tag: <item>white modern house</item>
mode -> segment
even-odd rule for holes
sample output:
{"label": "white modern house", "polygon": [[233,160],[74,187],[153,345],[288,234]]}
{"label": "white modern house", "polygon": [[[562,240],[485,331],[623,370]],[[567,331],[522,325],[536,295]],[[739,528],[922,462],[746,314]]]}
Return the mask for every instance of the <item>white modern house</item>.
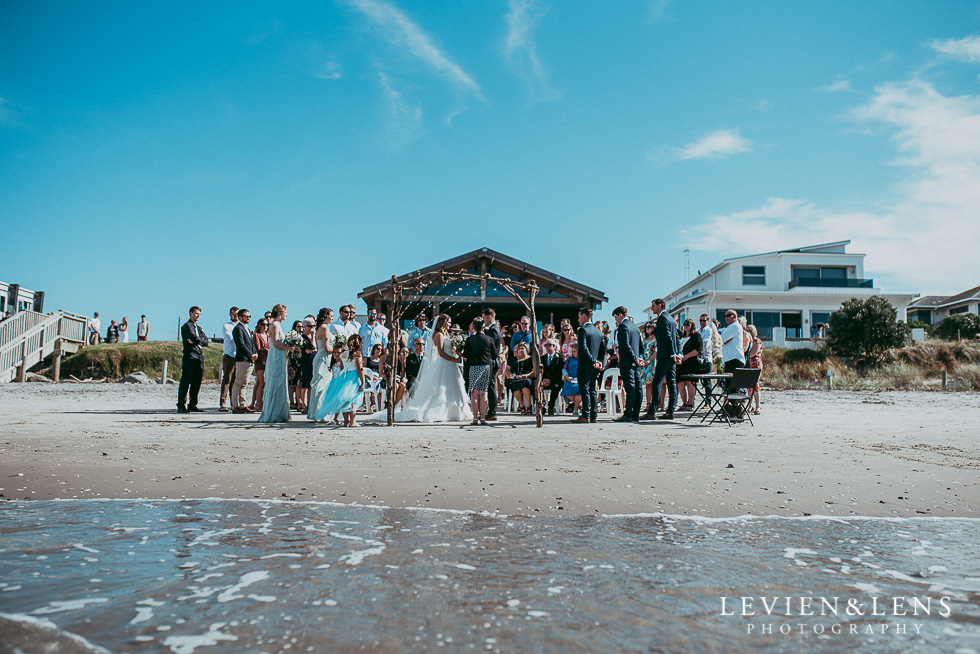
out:
{"label": "white modern house", "polygon": [[906,309],[919,294],[887,294],[874,287],[873,280],[865,277],[864,254],[846,253],[846,247],[851,241],[837,242],[726,259],[665,297],[668,310],[681,321],[688,317],[696,320],[703,312],[723,322],[726,309],[734,309],[758,329],[760,338],[782,346],[809,346],[817,334],[817,325],[828,321],[830,313],[840,308],[843,302],[853,297],[864,298],[876,295],[883,296],[896,308],[899,320],[906,320]]}
{"label": "white modern house", "polygon": [[26,310],[42,312],[43,308],[44,291],[34,291],[24,288],[19,285],[0,281],[0,319],[9,311],[12,314]]}
{"label": "white modern house", "polygon": [[950,315],[961,313],[968,313],[980,314],[980,285],[960,294],[949,296],[925,296],[917,298],[908,306],[908,320],[917,320],[930,325],[938,323]]}

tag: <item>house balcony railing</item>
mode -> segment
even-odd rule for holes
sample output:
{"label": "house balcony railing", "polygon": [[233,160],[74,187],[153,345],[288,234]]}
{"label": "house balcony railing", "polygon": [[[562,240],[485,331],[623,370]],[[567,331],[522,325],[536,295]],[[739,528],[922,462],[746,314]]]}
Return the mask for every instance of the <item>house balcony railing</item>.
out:
{"label": "house balcony railing", "polygon": [[787,291],[797,287],[822,288],[873,288],[873,279],[859,279],[855,278],[841,279],[798,278],[790,281],[787,286]]}

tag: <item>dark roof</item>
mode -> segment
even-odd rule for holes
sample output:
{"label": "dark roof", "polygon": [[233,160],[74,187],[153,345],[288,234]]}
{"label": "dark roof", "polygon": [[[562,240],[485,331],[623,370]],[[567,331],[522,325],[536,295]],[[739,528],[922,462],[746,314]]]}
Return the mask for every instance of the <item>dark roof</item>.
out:
{"label": "dark roof", "polygon": [[980,300],[980,285],[959,294],[951,296],[924,296],[913,301],[908,308],[921,307],[938,307],[955,304],[972,299],[976,299]]}
{"label": "dark roof", "polygon": [[[595,289],[488,248],[481,248],[427,267],[398,276],[398,280],[408,280],[417,272],[422,274],[444,270],[448,272],[456,272],[479,265],[481,261],[486,260],[488,264],[523,279],[533,279],[543,288],[555,290],[563,289],[598,302],[608,302],[608,299],[602,291]],[[390,279],[383,282],[366,287],[358,294],[359,298],[378,293],[391,285]]]}

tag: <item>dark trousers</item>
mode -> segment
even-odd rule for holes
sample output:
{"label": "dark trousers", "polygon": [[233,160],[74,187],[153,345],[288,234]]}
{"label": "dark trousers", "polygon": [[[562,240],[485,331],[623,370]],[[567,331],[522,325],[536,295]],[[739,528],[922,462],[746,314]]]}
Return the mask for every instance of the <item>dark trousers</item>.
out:
{"label": "dark trousers", "polygon": [[668,391],[668,402],[666,410],[666,414],[673,414],[676,407],[677,392],[676,375],[676,364],[673,359],[657,359],[655,369],[653,384],[653,396],[654,400],[651,404],[648,413],[652,415],[659,396],[660,388],[661,383],[666,383]]}
{"label": "dark trousers", "polygon": [[643,385],[640,378],[640,372],[637,366],[625,366],[621,365],[620,370],[625,396],[624,418],[631,420],[638,420],[643,399]]}
{"label": "dark trousers", "polygon": [[587,369],[583,366],[579,368],[577,379],[581,396],[581,412],[580,416],[591,420],[597,419],[598,401],[597,379],[596,370],[592,368]]}
{"label": "dark trousers", "polygon": [[496,416],[497,410],[497,392],[496,388],[497,382],[497,370],[496,366],[491,366],[491,379],[488,387],[487,396],[487,406],[486,417],[488,418]]}
{"label": "dark trousers", "polygon": [[[725,374],[733,374],[736,369],[745,367],[745,363],[740,360],[734,359],[725,361],[723,365],[723,370]],[[733,392],[733,389],[730,380],[726,388],[726,392]]]}
{"label": "dark trousers", "polygon": [[[198,404],[198,396],[203,377],[204,365],[202,360],[185,358],[182,362],[182,369],[178,391],[178,399],[177,404],[178,408],[196,408]],[[188,389],[190,393],[189,405],[186,404]]]}

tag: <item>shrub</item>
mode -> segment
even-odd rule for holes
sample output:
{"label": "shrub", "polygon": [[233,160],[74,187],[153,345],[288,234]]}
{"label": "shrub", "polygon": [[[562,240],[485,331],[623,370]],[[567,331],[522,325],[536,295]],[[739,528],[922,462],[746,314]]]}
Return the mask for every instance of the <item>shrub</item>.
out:
{"label": "shrub", "polygon": [[874,367],[880,363],[885,352],[890,349],[903,346],[906,342],[909,332],[907,325],[903,322],[897,322],[897,310],[882,296],[872,296],[866,299],[852,298],[843,303],[842,307],[830,315],[829,321],[830,329],[827,339],[827,347],[834,354],[852,359],[860,366]]}
{"label": "shrub", "polygon": [[980,336],[980,315],[969,313],[961,313],[948,316],[934,327],[932,336],[947,340],[968,339],[973,339]]}

